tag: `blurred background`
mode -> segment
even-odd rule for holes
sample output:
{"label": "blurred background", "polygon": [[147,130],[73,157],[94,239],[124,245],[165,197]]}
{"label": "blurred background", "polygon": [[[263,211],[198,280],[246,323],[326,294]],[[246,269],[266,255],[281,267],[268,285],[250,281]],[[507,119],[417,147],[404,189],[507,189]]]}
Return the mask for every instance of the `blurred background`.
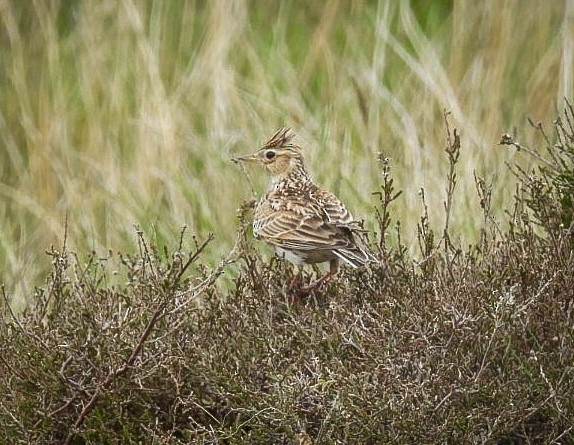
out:
{"label": "blurred background", "polygon": [[51,258],[43,252],[52,245],[63,246],[67,217],[67,245],[81,256],[87,252],[134,251],[136,225],[157,246],[177,246],[182,227],[201,238],[212,232],[216,235],[206,259],[214,263],[231,248],[237,227],[236,210],[243,200],[263,193],[268,180],[260,170],[243,170],[230,162],[231,156],[256,150],[281,126],[290,126],[304,150],[310,172],[317,182],[335,192],[370,230],[376,228],[373,210],[381,181],[379,154],[389,158],[396,187],[404,191],[394,206],[394,220],[400,220],[404,243],[416,244],[416,225],[423,210],[419,190],[424,187],[432,224],[443,224],[447,166],[443,110],[450,110],[450,124],[461,132],[462,146],[451,224],[453,235],[463,242],[476,240],[481,220],[473,175],[493,183],[493,210],[501,215],[511,202],[515,183],[505,163],[525,162],[520,153],[498,145],[502,133],[509,133],[522,143],[538,147],[544,143],[527,122],[528,117],[549,127],[574,88],[574,1],[525,0],[443,1],[260,1],[238,0],[187,1],[73,0],[32,1],[0,0],[0,280],[7,293],[25,302],[48,273]]}

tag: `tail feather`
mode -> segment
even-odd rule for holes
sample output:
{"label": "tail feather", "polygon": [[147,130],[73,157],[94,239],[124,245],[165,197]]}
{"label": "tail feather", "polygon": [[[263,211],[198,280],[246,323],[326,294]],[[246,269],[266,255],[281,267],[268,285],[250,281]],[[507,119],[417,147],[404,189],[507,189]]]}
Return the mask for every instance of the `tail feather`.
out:
{"label": "tail feather", "polygon": [[364,250],[357,246],[353,246],[352,248],[337,249],[333,251],[339,258],[354,268],[360,267],[371,261],[375,261],[375,257],[368,251]]}

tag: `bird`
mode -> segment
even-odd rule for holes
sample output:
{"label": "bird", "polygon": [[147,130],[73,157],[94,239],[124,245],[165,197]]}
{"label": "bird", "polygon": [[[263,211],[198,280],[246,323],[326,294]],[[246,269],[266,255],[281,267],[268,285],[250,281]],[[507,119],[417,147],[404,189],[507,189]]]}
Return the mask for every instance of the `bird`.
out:
{"label": "bird", "polygon": [[352,215],[336,195],[314,183],[306,168],[301,147],[293,143],[294,135],[289,128],[280,128],[258,151],[252,154],[237,157],[233,159],[236,163],[241,162],[258,164],[266,169],[272,180],[266,194],[256,203],[253,222],[253,233],[256,239],[260,239],[272,246],[278,256],[294,264],[297,269],[290,287],[294,287],[299,280],[303,265],[329,262],[329,271],[310,285],[298,288],[302,293],[309,292],[334,276],[337,272],[341,261],[354,268],[358,268],[373,260],[373,256],[365,247],[360,245],[355,235],[359,227]]}

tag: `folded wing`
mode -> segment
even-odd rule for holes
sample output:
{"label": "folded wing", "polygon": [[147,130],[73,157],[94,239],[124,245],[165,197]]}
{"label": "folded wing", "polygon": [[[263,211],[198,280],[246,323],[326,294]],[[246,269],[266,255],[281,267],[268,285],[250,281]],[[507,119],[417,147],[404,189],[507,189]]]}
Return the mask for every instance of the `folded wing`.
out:
{"label": "folded wing", "polygon": [[276,246],[285,249],[303,252],[316,251],[329,251],[353,267],[359,267],[371,258],[356,243],[352,232],[346,223],[331,221],[326,215],[306,214],[286,210],[278,212],[269,212],[268,216],[258,218],[254,228],[255,235]]}

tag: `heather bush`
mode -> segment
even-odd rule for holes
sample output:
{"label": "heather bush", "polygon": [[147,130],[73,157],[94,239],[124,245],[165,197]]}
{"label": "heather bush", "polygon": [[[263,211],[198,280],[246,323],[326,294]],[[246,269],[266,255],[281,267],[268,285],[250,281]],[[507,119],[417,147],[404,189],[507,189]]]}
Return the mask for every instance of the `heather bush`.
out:
{"label": "heather bush", "polygon": [[[449,224],[450,203],[456,192],[458,159],[464,155],[464,138],[447,124],[445,225],[433,228],[428,219],[425,192],[421,192],[422,215],[418,225],[418,251],[413,256],[404,244],[400,221],[393,219],[393,206],[400,193],[394,186],[392,161],[380,155],[381,185],[374,217],[378,223],[377,233],[364,235],[380,262],[362,270],[343,269],[337,279],[305,299],[291,297],[286,289],[294,270],[281,259],[262,260],[261,246],[250,238],[248,203],[239,210],[234,248],[215,266],[207,266],[202,259],[214,239],[196,240],[183,230],[174,246],[154,246],[138,231],[138,252],[102,256],[71,252],[64,244],[47,252],[52,260],[52,273],[45,285],[35,290],[34,303],[20,317],[11,313],[6,303],[0,334],[3,350],[0,359],[0,442],[5,443],[287,444],[472,443],[503,444],[574,443],[574,312],[574,267],[572,211],[573,169],[572,107],[556,123],[555,137],[548,136],[547,156],[504,136],[502,142],[518,147],[540,163],[532,172],[515,168],[519,185],[505,222],[496,219],[491,210],[491,187],[486,179],[476,176],[476,211],[483,215],[482,235],[475,245],[458,245]],[[308,269],[306,279],[317,272]]]}

